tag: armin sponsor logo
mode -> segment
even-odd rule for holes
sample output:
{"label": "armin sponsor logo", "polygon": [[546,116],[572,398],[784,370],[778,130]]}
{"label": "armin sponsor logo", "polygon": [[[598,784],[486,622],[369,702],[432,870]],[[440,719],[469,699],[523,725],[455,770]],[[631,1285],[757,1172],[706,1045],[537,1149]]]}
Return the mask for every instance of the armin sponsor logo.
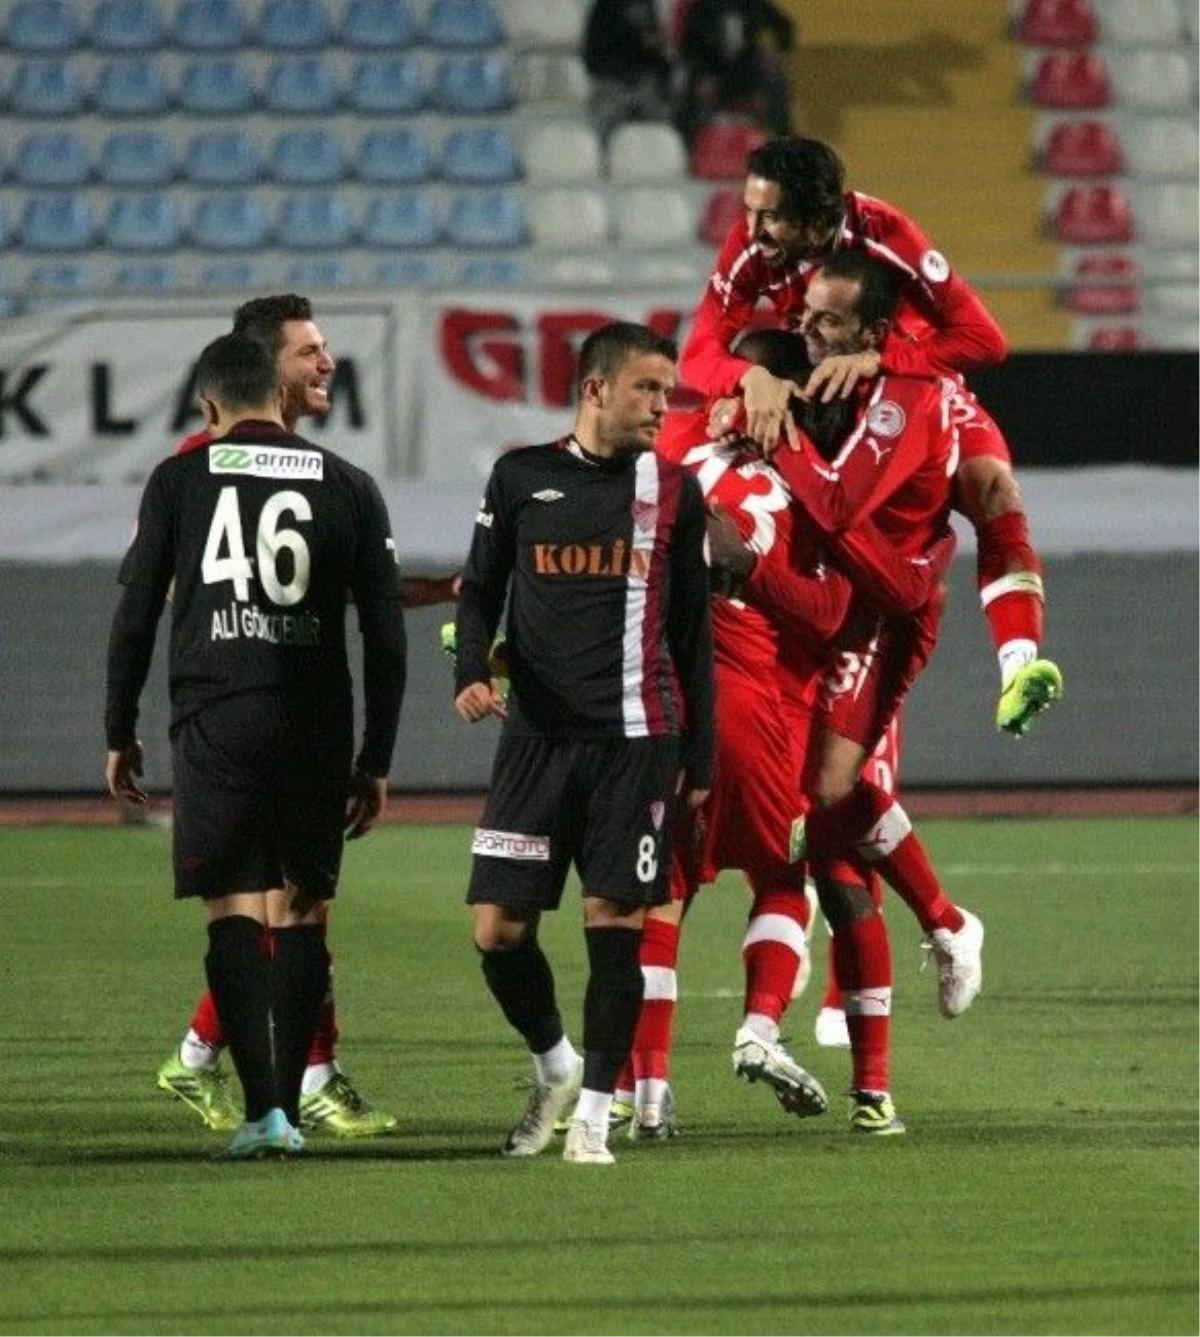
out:
{"label": "armin sponsor logo", "polygon": [[532,835],[479,828],[475,832],[472,845],[472,853],[479,856],[545,862],[550,860],[550,838],[543,835]]}
{"label": "armin sponsor logo", "polygon": [[263,478],[319,480],[323,478],[323,457],[319,452],[295,450],[276,447],[245,447],[220,445],[212,447],[208,453],[210,474],[236,474]]}

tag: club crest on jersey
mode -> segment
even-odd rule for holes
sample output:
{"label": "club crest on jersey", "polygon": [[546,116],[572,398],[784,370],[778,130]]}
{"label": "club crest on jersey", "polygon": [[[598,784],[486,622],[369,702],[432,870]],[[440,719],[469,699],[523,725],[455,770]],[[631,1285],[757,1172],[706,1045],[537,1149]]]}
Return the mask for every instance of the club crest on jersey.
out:
{"label": "club crest on jersey", "polygon": [[905,427],[906,417],[901,407],[893,401],[884,400],[870,407],[866,420],[867,428],[877,436],[885,438],[891,438],[899,435]]}
{"label": "club crest on jersey", "polygon": [[324,457],[320,452],[291,449],[285,447],[219,445],[211,447],[208,453],[209,470],[211,474],[237,474],[262,478],[319,480],[323,478]]}
{"label": "club crest on jersey", "polygon": [[919,261],[919,267],[923,276],[931,283],[941,283],[946,281],[950,273],[950,268],[946,259],[939,251],[930,249],[922,254]]}
{"label": "club crest on jersey", "polygon": [[658,508],[657,503],[636,499],[632,502],[632,513],[634,522],[637,528],[643,532],[652,532],[657,522]]}
{"label": "club crest on jersey", "polygon": [[547,488],[531,494],[533,499],[545,503],[550,503],[562,499],[564,495],[562,492],[551,488]]}
{"label": "club crest on jersey", "polygon": [[665,803],[660,800],[651,802],[649,809],[652,824],[656,831],[661,830],[665,814]]}

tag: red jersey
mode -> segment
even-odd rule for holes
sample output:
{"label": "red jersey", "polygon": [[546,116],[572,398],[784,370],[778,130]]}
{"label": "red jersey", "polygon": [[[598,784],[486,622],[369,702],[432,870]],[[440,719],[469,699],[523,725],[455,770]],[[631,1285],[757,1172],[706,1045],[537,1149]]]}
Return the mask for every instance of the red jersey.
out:
{"label": "red jersey", "polygon": [[[1000,362],[1008,351],[1004,334],[973,289],[959,276],[907,215],[888,203],[851,190],[845,196],[845,215],[835,246],[860,248],[904,275],[904,293],[894,329],[882,352],[881,370],[895,374],[933,376]],[[769,265],[742,218],[734,222],[720,252],[681,356],[680,371],[684,383],[709,396],[730,395],[752,363],[728,353],[729,345],[749,324],[761,301],[768,302],[783,325],[801,314],[805,293],[820,260],[802,260],[780,269]]]}

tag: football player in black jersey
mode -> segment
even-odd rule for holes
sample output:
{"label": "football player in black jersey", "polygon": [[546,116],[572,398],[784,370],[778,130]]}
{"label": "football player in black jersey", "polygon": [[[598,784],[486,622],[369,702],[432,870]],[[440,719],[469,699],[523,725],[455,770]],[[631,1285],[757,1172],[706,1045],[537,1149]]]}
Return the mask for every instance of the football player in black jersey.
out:
{"label": "football player in black jersey", "polygon": [[[235,1158],[299,1150],[300,1079],[328,981],[328,959],[320,925],[320,906],[335,895],[343,840],[369,831],[383,806],[405,680],[406,648],[400,579],[385,504],[370,475],[284,428],[277,365],[258,342],[229,334],[208,345],[197,364],[197,382],[213,442],[161,462],[145,485],[135,537],[120,571],[124,591],[114,618],[108,654],[107,781],[114,796],[144,802],[136,714],[168,588],[173,586],[170,682],[173,769],[175,895],[205,900],[211,941],[205,965],[245,1094],[245,1119],[225,1154]],[[346,590],[356,603],[364,651],[365,720],[362,747],[353,755],[352,687],[345,642]],[[275,930],[271,955],[262,950],[266,926]]]}
{"label": "football player in black jersey", "polygon": [[[469,898],[485,979],[507,1019],[523,1037],[535,1063],[535,1093],[502,1149],[509,1156],[535,1155],[548,1145],[556,1119],[572,1111],[563,1159],[584,1164],[612,1163],[606,1143],[614,1082],[632,1041],[643,989],[638,953],[645,908],[665,900],[672,810],[677,800],[698,807],[710,787],[713,752],[713,680],[703,502],[696,479],[652,450],[675,380],[676,347],[644,326],[619,321],[595,331],[580,348],[577,415],[571,434],[553,443],[509,452],[495,464],[478,514],[458,607],[455,706],[464,720],[505,717],[487,803],[474,839]],[[589,977],[584,1004],[582,1058],[567,1039],[556,1001],[552,969],[537,940],[541,913],[558,907],[571,863],[581,875]],[[492,680],[488,657],[505,604],[510,693],[502,698]]]}

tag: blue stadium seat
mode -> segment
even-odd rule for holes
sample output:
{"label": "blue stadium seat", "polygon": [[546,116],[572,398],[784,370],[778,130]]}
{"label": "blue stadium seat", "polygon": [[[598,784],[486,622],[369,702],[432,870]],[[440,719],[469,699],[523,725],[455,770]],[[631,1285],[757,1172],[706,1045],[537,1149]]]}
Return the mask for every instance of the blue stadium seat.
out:
{"label": "blue stadium seat", "polygon": [[90,267],[84,261],[58,261],[36,266],[28,280],[29,288],[40,297],[71,298],[84,298],[94,289]]}
{"label": "blue stadium seat", "polygon": [[180,0],[173,31],[174,44],[186,49],[207,50],[228,50],[240,47],[245,40],[247,27],[245,15],[237,0]]}
{"label": "blue stadium seat", "polygon": [[270,152],[270,173],[277,180],[287,184],[310,185],[331,184],[340,181],[343,175],[343,156],[340,142],[333,132],[324,128],[285,132],[278,136]]}
{"label": "blue stadium seat", "polygon": [[433,101],[441,111],[451,114],[484,114],[507,110],[513,101],[507,63],[495,56],[463,55],[450,55],[442,58],[435,76]]}
{"label": "blue stadium seat", "polygon": [[364,246],[379,249],[415,249],[432,247],[439,241],[441,228],[437,205],[432,195],[419,189],[375,195],[370,199],[361,224],[361,239]]}
{"label": "blue stadium seat", "polygon": [[19,226],[20,243],[25,249],[36,252],[74,252],[88,250],[93,243],[94,225],[91,207],[85,196],[70,192],[30,196],[25,202]]}
{"label": "blue stadium seat", "polygon": [[435,255],[410,255],[389,258],[378,265],[374,275],[374,283],[381,286],[430,288],[446,284],[447,277],[444,267]]}
{"label": "blue stadium seat", "polygon": [[331,34],[330,16],[322,0],[266,0],[257,34],[259,44],[270,49],[312,49],[323,48],[329,43]]}
{"label": "blue stadium seat", "polygon": [[426,94],[421,67],[415,58],[403,56],[382,58],[364,58],[354,67],[348,91],[348,105],[356,112],[370,114],[406,114],[418,111],[424,106]]}
{"label": "blue stadium seat", "polygon": [[33,117],[65,117],[79,114],[83,107],[83,90],[75,67],[69,62],[56,59],[19,62],[9,96],[8,111],[14,115]]}
{"label": "blue stadium seat", "polygon": [[7,45],[20,55],[71,52],[78,41],[74,10],[65,0],[18,0],[11,13],[6,32]]}
{"label": "blue stadium seat", "polygon": [[165,185],[174,177],[174,151],[172,142],[162,135],[152,131],[132,130],[114,132],[107,140],[102,149],[98,166],[98,176],[103,183],[118,186],[136,186],[145,187]]}
{"label": "blue stadium seat", "polygon": [[204,196],[196,204],[191,225],[191,236],[194,244],[201,249],[221,251],[257,250],[265,244],[267,237],[266,218],[258,201],[250,194],[240,192],[228,194]]}
{"label": "blue stadium seat", "polygon": [[6,246],[9,242],[12,232],[12,226],[7,207],[0,201],[0,246]]}
{"label": "blue stadium seat", "polygon": [[146,292],[151,293],[168,291],[180,287],[180,276],[177,268],[170,260],[138,261],[122,265],[116,273],[114,284],[116,290],[123,292]]}
{"label": "blue stadium seat", "polygon": [[201,286],[207,288],[244,290],[262,286],[261,267],[256,259],[248,257],[241,257],[218,260],[206,266],[201,277]]}
{"label": "blue stadium seat", "polygon": [[247,113],[255,106],[255,95],[246,71],[236,58],[229,57],[202,57],[194,60],[185,68],[180,88],[181,109],[192,115],[235,115]]}
{"label": "blue stadium seat", "polygon": [[525,268],[521,260],[513,256],[471,258],[463,263],[458,273],[458,282],[468,286],[514,287],[523,284],[526,280]]}
{"label": "blue stadium seat", "polygon": [[353,222],[340,196],[333,192],[306,192],[285,197],[280,203],[275,233],[278,244],[284,247],[306,250],[323,249],[335,249],[349,245],[353,235]]}
{"label": "blue stadium seat", "polygon": [[173,200],[166,193],[148,192],[118,196],[111,204],[104,224],[104,242],[110,249],[120,252],[153,252],[173,250],[179,246],[182,234],[181,220]]}
{"label": "blue stadium seat", "polygon": [[282,57],[273,64],[268,73],[264,90],[264,103],[267,110],[279,113],[301,115],[330,113],[336,110],[340,99],[336,77],[332,69],[320,57]]}
{"label": "blue stadium seat", "polygon": [[520,197],[515,191],[466,191],[456,196],[451,205],[447,235],[450,244],[465,249],[508,249],[523,246],[527,239],[527,229]]}
{"label": "blue stadium seat", "polygon": [[153,56],[109,60],[100,70],[95,89],[96,106],[100,112],[113,116],[142,116],[161,115],[167,111],[169,103],[167,87],[162,67]]}
{"label": "blue stadium seat", "polygon": [[302,257],[289,264],[285,277],[286,286],[291,290],[305,291],[316,288],[352,287],[354,280],[349,267],[344,260],[338,257]]}
{"label": "blue stadium seat", "polygon": [[368,132],[360,142],[355,165],[357,175],[362,181],[374,184],[416,184],[429,179],[433,174],[432,157],[428,141],[419,131],[408,129],[376,129]]}
{"label": "blue stadium seat", "polygon": [[504,40],[503,29],[488,0],[434,0],[425,21],[425,39],[432,46],[443,48],[469,48],[489,50],[502,44]]}
{"label": "blue stadium seat", "polygon": [[196,184],[216,186],[238,186],[251,184],[260,178],[260,155],[257,143],[248,132],[238,129],[201,132],[190,140],[185,154],[183,168],[186,179]]}
{"label": "blue stadium seat", "polygon": [[395,50],[416,44],[419,39],[418,29],[406,0],[351,0],[341,32],[342,41],[348,46],[359,48]]}
{"label": "blue stadium seat", "polygon": [[85,184],[89,175],[89,162],[87,149],[77,135],[69,130],[31,134],[20,143],[13,166],[15,179],[19,185],[30,187],[71,187]]}
{"label": "blue stadium seat", "polygon": [[151,51],[161,47],[164,39],[164,27],[160,7],[151,0],[100,0],[93,15],[89,30],[89,38],[92,45],[99,50],[111,52]]}
{"label": "blue stadium seat", "polygon": [[459,128],[451,131],[442,147],[442,171],[447,180],[455,183],[472,184],[503,184],[516,180],[520,175],[520,166],[516,149],[510,134],[502,128],[486,126]]}

